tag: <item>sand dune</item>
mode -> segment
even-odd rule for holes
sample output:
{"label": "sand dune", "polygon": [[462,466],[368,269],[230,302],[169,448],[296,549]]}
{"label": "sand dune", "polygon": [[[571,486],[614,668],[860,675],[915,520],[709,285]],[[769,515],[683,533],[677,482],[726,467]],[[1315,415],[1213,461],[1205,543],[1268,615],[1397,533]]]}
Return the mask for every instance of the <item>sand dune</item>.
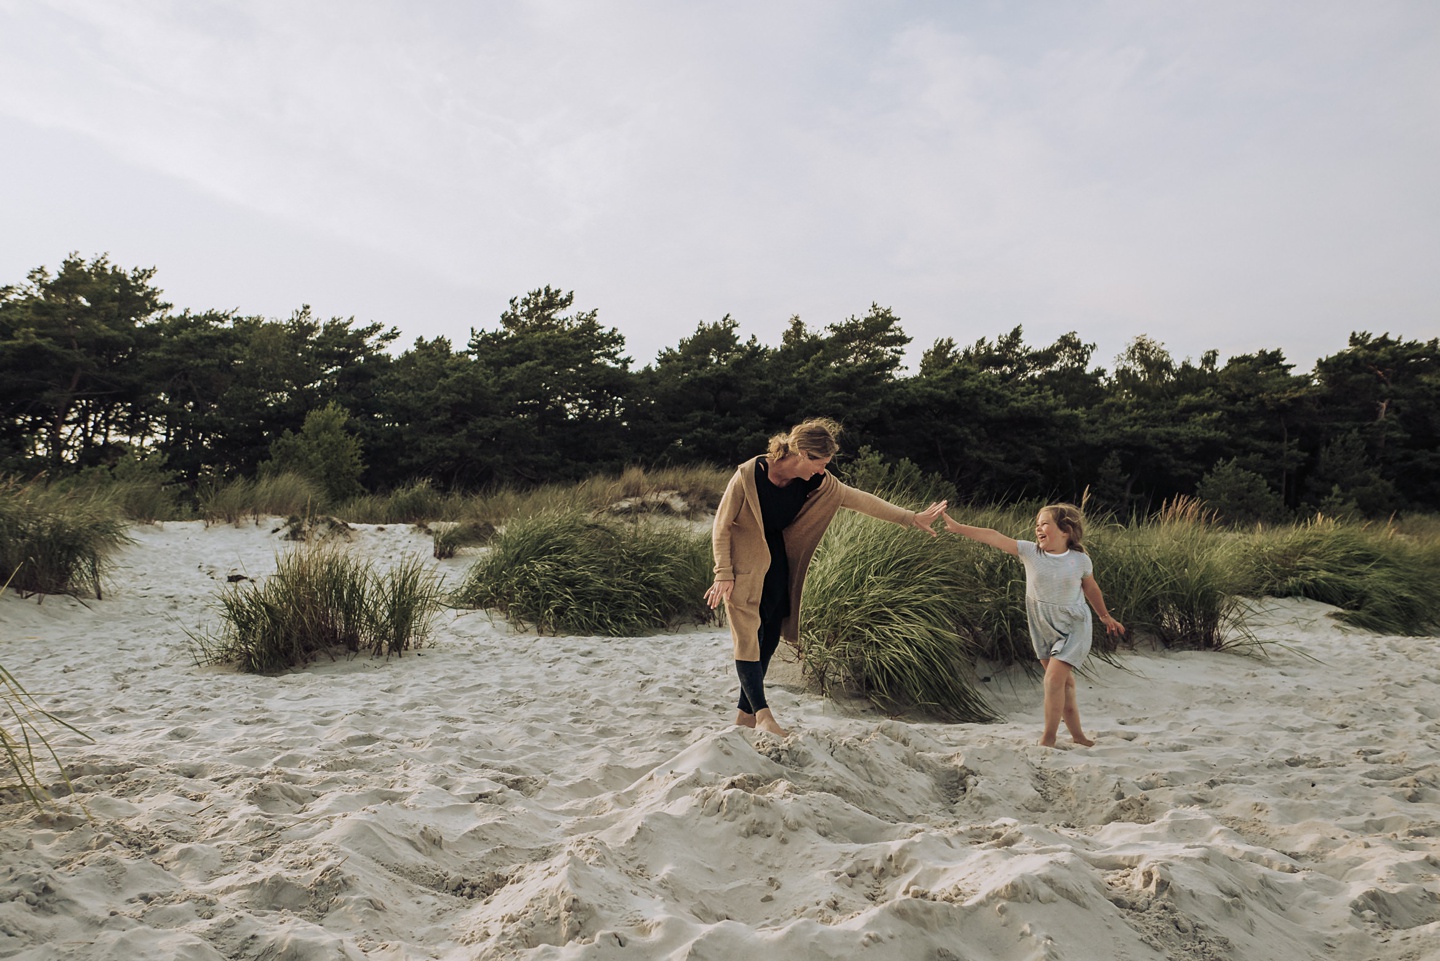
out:
{"label": "sand dune", "polygon": [[[785,740],[728,727],[736,687],[726,631],[705,629],[647,638],[536,637],[474,612],[445,614],[428,648],[400,659],[327,661],[282,677],[252,677],[192,663],[184,631],[215,622],[214,594],[232,572],[263,576],[285,545],[268,525],[236,528],[177,523],[136,529],[100,600],[0,598],[0,660],[50,709],[94,738],[55,737],[79,793],[40,814],[11,794],[0,808],[0,957],[26,959],[650,959],[1367,959],[1440,959],[1440,641],[1343,631],[1318,603],[1269,601],[1255,616],[1256,633],[1273,644],[1269,660],[1222,654],[1138,652],[1081,680],[1081,710],[1098,742],[1092,749],[1041,749],[1039,685],[1013,670],[988,682],[1007,722],[979,727],[895,720],[791,686],[772,691],[778,713],[796,732]],[[382,561],[429,551],[429,539],[404,526],[356,528],[352,548]],[[436,562],[455,582],[469,561]]]}

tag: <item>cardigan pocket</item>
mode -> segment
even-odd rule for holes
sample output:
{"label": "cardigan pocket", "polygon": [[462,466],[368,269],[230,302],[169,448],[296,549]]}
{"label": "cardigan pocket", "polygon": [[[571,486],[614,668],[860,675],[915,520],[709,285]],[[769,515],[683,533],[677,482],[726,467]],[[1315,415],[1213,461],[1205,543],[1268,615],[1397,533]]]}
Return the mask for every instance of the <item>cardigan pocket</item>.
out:
{"label": "cardigan pocket", "polygon": [[748,606],[758,604],[762,593],[764,580],[762,575],[758,575],[752,572],[735,570],[735,585],[732,595],[737,601]]}

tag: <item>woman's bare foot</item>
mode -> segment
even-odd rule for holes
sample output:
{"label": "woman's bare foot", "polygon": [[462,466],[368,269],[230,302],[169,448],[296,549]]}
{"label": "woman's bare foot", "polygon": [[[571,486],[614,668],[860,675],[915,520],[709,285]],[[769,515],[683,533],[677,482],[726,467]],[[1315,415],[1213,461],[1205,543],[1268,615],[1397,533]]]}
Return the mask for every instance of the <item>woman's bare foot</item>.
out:
{"label": "woman's bare foot", "polygon": [[1047,737],[1043,736],[1038,742],[1039,746],[1052,747],[1052,748],[1057,746],[1055,736],[1052,735]]}
{"label": "woman's bare foot", "polygon": [[1086,747],[1093,746],[1095,741],[1084,736],[1083,734],[1077,735],[1072,734],[1072,739],[1075,744]]}
{"label": "woman's bare foot", "polygon": [[737,709],[734,725],[747,728],[755,728],[756,724],[756,715],[747,713]]}
{"label": "woman's bare foot", "polygon": [[754,728],[782,737],[788,736],[789,732],[778,724],[769,707],[756,712]]}

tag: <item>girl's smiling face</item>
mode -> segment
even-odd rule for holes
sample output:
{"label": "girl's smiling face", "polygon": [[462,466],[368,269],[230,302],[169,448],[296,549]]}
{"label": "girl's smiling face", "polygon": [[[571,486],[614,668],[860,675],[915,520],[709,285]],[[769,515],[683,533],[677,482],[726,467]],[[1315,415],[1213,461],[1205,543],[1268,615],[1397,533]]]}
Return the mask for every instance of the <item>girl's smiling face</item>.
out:
{"label": "girl's smiling face", "polygon": [[1069,539],[1067,534],[1057,526],[1053,517],[1049,511],[1042,511],[1037,514],[1035,532],[1037,545],[1044,551],[1055,554],[1062,553],[1069,549]]}

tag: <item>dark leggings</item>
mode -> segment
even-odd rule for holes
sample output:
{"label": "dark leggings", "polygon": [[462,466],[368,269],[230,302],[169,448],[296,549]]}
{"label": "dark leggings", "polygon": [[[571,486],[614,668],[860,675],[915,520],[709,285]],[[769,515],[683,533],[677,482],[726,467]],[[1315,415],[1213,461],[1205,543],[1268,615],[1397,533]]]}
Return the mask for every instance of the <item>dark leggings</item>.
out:
{"label": "dark leggings", "polygon": [[753,714],[769,707],[765,697],[763,681],[772,658],[779,646],[781,620],[762,621],[758,634],[760,651],[760,661],[735,661],[741,691],[737,707],[742,713]]}

